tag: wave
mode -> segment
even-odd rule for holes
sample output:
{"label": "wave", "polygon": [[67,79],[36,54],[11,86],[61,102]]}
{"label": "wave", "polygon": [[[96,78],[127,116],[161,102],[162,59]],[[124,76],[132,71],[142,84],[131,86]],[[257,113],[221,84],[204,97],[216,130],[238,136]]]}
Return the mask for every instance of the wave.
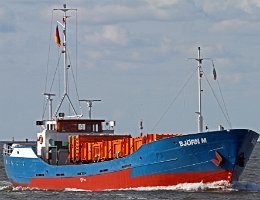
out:
{"label": "wave", "polygon": [[[199,191],[218,190],[222,190],[220,191],[226,190],[230,191],[230,185],[228,182],[224,181],[217,181],[219,182],[207,183],[201,183],[203,182],[197,183],[191,183],[179,184],[175,186],[163,186],[145,187],[117,189],[109,189],[103,191],[147,191],[166,190],[185,191]],[[65,188],[65,189],[61,191],[68,192],[94,192],[90,190],[79,189],[75,188]]]}
{"label": "wave", "polygon": [[66,188],[62,191],[69,192],[83,192],[81,191],[88,192],[93,192],[91,190],[87,190],[74,188]]}
{"label": "wave", "polygon": [[[197,192],[210,191],[215,192],[219,192],[219,191],[223,192],[239,191],[256,192],[260,192],[260,183],[246,182],[241,181],[237,182],[235,182],[231,184],[226,181],[216,181],[218,182],[206,183],[201,182],[199,183],[188,183],[180,184],[173,186],[164,186],[142,187],[135,188],[117,189],[109,189],[104,191],[157,191],[161,190],[170,191],[178,191]],[[12,186],[9,182],[1,181],[0,184],[0,191],[16,192],[23,191],[49,191],[46,189],[28,188]],[[92,192],[94,191],[72,188],[65,188],[65,189],[61,191],[68,192]]]}
{"label": "wave", "polygon": [[11,186],[13,185],[9,185],[5,186],[0,186],[0,191],[14,192],[29,191],[48,191],[45,189],[29,188],[26,187],[26,188],[18,186],[19,187]]}
{"label": "wave", "polygon": [[7,181],[0,181],[0,191],[14,192],[25,191],[35,191],[39,190],[46,191],[46,189],[29,188],[27,187],[15,186],[11,185],[11,183]]}
{"label": "wave", "polygon": [[165,186],[145,187],[132,188],[124,189],[119,189],[123,191],[125,190],[142,191],[148,191],[165,190],[178,191],[197,192],[201,191],[226,192],[246,191],[249,192],[260,192],[260,183],[244,182],[236,182],[232,184],[226,181],[216,181],[218,182],[206,183],[201,182],[199,183],[188,183],[180,184],[173,186]]}
{"label": "wave", "polygon": [[256,192],[260,192],[260,183],[248,182],[242,181],[238,181],[240,182],[235,182],[232,184],[232,188],[236,189],[234,190],[243,191]]}
{"label": "wave", "polygon": [[28,188],[16,187],[15,187],[11,185],[7,185],[5,186],[0,186],[0,191],[15,192],[28,190]]}
{"label": "wave", "polygon": [[132,188],[124,189],[119,189],[122,190],[126,190],[145,191],[149,191],[164,190],[183,191],[199,191],[218,190],[230,190],[230,184],[226,181],[217,181],[219,182],[205,183],[202,182],[198,183],[188,183],[180,184],[173,186],[163,186],[145,187]]}

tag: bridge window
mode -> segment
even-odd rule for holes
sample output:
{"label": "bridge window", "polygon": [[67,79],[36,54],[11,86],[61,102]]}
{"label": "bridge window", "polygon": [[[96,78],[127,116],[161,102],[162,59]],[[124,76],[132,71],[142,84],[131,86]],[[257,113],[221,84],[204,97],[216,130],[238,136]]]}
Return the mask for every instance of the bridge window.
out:
{"label": "bridge window", "polygon": [[78,124],[78,130],[85,130],[86,129],[86,125],[84,124]]}

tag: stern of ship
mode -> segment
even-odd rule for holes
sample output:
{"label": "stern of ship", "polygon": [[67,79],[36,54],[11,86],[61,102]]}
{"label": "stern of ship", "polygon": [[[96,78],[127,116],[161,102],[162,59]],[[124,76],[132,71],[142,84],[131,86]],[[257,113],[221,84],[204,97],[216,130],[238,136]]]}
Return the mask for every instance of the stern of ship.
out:
{"label": "stern of ship", "polygon": [[33,167],[32,163],[33,163],[34,160],[38,160],[39,159],[35,153],[34,149],[33,151],[33,146],[27,146],[19,144],[11,143],[7,143],[9,144],[4,144],[3,149],[3,160],[6,173],[9,180],[13,185],[18,185],[22,184],[29,183],[29,179],[28,178],[30,174],[29,172],[31,167]]}

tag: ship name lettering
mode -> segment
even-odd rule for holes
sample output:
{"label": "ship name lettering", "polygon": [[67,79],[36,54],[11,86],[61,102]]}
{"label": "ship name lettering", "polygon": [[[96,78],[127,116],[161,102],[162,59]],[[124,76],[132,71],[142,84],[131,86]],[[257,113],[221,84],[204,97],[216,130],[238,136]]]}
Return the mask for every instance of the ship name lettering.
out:
{"label": "ship name lettering", "polygon": [[187,146],[198,145],[202,143],[203,145],[203,143],[207,143],[207,139],[205,138],[198,138],[194,139],[188,139],[183,141],[179,141],[179,145],[182,147],[183,145],[184,147]]}
{"label": "ship name lettering", "polygon": [[207,143],[207,138],[201,138],[201,143]]}

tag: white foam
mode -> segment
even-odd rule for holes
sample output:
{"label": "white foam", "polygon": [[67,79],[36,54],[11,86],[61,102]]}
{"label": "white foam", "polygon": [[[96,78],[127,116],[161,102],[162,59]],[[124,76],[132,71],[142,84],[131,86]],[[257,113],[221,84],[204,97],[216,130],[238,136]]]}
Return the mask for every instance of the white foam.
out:
{"label": "white foam", "polygon": [[91,190],[87,190],[74,188],[66,188],[62,191],[68,191],[69,192],[74,191],[72,192],[77,191],[75,192],[79,191],[83,191],[92,192]]}
{"label": "white foam", "polygon": [[0,187],[0,191],[22,191],[27,189],[25,188],[19,187],[15,187],[11,185],[5,185],[7,186],[2,186]]}
{"label": "white foam", "polygon": [[[145,191],[151,191],[162,190],[166,190],[185,191],[196,191],[215,190],[233,190],[231,189],[230,188],[230,184],[226,181],[217,181],[219,182],[205,183],[202,182],[198,183],[188,183],[180,184],[173,186],[163,186],[145,187],[132,188],[122,189],[118,189],[121,190],[126,190]],[[105,191],[109,191],[111,190],[107,190]]]}
{"label": "white foam", "polygon": [[41,190],[46,191],[46,189],[30,188],[28,187],[14,186],[9,183],[9,184],[4,186],[0,186],[0,191],[9,191],[13,192],[24,191],[34,191]]}
{"label": "white foam", "polygon": [[[231,185],[228,182],[224,181],[217,181],[219,182],[207,183],[201,183],[203,182],[197,183],[189,183],[179,184],[175,186],[160,186],[148,187],[144,187],[117,189],[108,189],[103,191],[126,191],[130,190],[139,191],[147,191],[166,190],[186,191],[195,191],[214,190],[230,190],[229,186]],[[66,188],[62,191],[72,192],[83,191],[92,192],[94,191],[81,189],[73,188]]]}

